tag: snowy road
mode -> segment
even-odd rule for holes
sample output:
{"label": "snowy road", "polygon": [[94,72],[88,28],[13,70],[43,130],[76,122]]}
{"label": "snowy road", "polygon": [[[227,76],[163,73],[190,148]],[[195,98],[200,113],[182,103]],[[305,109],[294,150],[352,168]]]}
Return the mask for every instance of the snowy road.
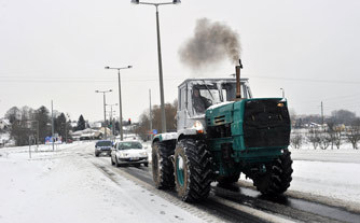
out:
{"label": "snowy road", "polygon": [[[60,145],[55,152],[41,152],[33,153],[30,160],[26,147],[0,150],[0,174],[1,178],[0,193],[2,200],[0,204],[0,222],[149,222],[278,222],[307,221],[320,222],[357,222],[360,217],[358,208],[360,203],[353,197],[358,196],[360,189],[360,183],[353,177],[359,164],[355,162],[345,163],[316,161],[316,156],[312,156],[313,160],[306,160],[293,151],[294,163],[294,180],[289,192],[285,196],[273,201],[263,197],[249,185],[247,181],[242,180],[232,188],[219,188],[214,182],[211,195],[206,203],[194,205],[181,202],[176,196],[174,191],[162,191],[154,188],[150,173],[151,169],[146,167],[136,168],[132,167],[124,168],[118,168],[111,166],[109,157],[95,158],[93,152],[95,144],[90,142],[71,145]],[[342,174],[347,172],[349,167],[352,174]],[[357,210],[356,213],[345,210]],[[341,173],[343,178],[338,178]]]}

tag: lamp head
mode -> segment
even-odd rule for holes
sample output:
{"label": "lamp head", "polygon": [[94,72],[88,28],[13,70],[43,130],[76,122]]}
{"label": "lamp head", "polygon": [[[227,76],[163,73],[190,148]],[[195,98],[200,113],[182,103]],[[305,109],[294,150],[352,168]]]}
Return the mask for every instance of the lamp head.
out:
{"label": "lamp head", "polygon": [[135,4],[139,4],[139,0],[131,0],[131,3]]}
{"label": "lamp head", "polygon": [[112,89],[110,89],[109,92],[112,92]]}
{"label": "lamp head", "polygon": [[182,2],[179,0],[173,0],[173,4],[180,4]]}
{"label": "lamp head", "polygon": [[132,65],[129,65],[128,68],[132,68]]}
{"label": "lamp head", "polygon": [[106,66],[105,69],[110,69],[110,67],[108,66]]}
{"label": "lamp head", "polygon": [[97,93],[99,93],[99,91],[97,90],[94,91]]}

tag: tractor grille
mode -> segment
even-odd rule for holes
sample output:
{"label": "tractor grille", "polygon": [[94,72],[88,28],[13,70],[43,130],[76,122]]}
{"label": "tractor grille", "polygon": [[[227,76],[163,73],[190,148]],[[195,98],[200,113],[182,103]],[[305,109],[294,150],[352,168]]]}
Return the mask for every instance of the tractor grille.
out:
{"label": "tractor grille", "polygon": [[245,146],[248,147],[257,147],[280,146],[285,146],[289,145],[290,141],[290,119],[288,110],[287,106],[279,107],[278,104],[281,101],[278,99],[265,99],[261,100],[251,100],[247,101],[245,106],[244,121],[243,125]]}

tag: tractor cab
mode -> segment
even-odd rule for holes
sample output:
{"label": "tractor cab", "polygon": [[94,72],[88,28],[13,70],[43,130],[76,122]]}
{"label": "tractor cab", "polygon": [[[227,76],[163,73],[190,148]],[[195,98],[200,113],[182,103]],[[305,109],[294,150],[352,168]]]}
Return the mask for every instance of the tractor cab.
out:
{"label": "tractor cab", "polygon": [[[223,79],[186,79],[183,83],[179,85],[178,90],[179,93],[178,98],[178,103],[177,122],[178,130],[186,129],[192,127],[196,121],[200,121],[204,124],[205,113],[208,108],[212,106],[230,102],[234,101],[236,94],[236,78],[225,78]],[[251,98],[251,93],[247,83],[248,83],[248,79],[241,79],[241,86],[243,98]]]}

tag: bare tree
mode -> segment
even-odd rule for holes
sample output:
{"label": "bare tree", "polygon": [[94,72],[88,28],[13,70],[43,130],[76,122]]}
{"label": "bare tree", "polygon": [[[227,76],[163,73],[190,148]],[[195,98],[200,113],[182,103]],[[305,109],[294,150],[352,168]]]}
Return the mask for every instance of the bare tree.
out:
{"label": "bare tree", "polygon": [[330,140],[331,148],[332,149],[333,149],[335,138],[335,124],[333,120],[334,119],[329,119],[331,120],[327,120],[326,123],[328,127],[328,131],[327,132]]}
{"label": "bare tree", "polygon": [[351,143],[354,149],[358,149],[358,145],[357,145],[360,140],[360,118],[356,118],[353,122],[351,127],[349,127],[346,131],[346,137],[347,141]]}
{"label": "bare tree", "polygon": [[316,128],[312,128],[314,129],[311,129],[307,135],[307,138],[309,142],[313,145],[314,150],[316,150],[319,145],[321,142],[320,134],[318,129]]}
{"label": "bare tree", "polygon": [[335,130],[334,138],[333,140],[335,141],[333,141],[335,145],[337,148],[338,149],[340,149],[340,147],[342,143],[341,134],[341,130]]}
{"label": "bare tree", "polygon": [[304,139],[303,135],[299,132],[295,131],[293,131],[291,135],[290,141],[292,146],[296,149],[299,149],[303,143],[303,139]]}
{"label": "bare tree", "polygon": [[139,121],[139,126],[136,131],[138,135],[139,135],[141,139],[145,141],[150,139],[149,135],[150,129],[150,122],[148,114],[148,112],[143,112],[145,113],[141,114]]}
{"label": "bare tree", "polygon": [[342,110],[338,110],[332,111],[332,116],[331,114],[333,121],[334,119],[335,124],[341,124],[348,125],[352,125],[352,124],[356,118],[356,114],[347,110],[346,110],[340,109]]}
{"label": "bare tree", "polygon": [[16,120],[20,120],[21,118],[21,111],[18,107],[14,106],[8,110],[5,115],[5,119],[6,117],[12,125]]}
{"label": "bare tree", "polygon": [[[176,121],[177,107],[178,101],[176,100],[172,103],[165,103],[166,121],[168,131],[176,131],[177,127],[177,119]],[[149,135],[150,127],[150,121],[149,112],[150,111],[146,110],[141,115],[139,119],[139,126],[137,130],[137,131],[142,139],[147,139]],[[161,129],[161,110],[159,105],[154,105],[152,109],[152,117],[151,117],[153,129],[157,129],[157,130]]]}
{"label": "bare tree", "polygon": [[331,137],[329,135],[327,131],[321,131],[319,135],[320,139],[319,145],[322,150],[326,150],[328,148],[332,141],[331,142]]}
{"label": "bare tree", "polygon": [[41,106],[40,108],[36,110],[36,118],[38,122],[39,126],[39,138],[40,142],[44,142],[46,137],[51,135],[51,125],[50,127],[51,120],[49,115],[50,113],[48,109],[44,106]]}

